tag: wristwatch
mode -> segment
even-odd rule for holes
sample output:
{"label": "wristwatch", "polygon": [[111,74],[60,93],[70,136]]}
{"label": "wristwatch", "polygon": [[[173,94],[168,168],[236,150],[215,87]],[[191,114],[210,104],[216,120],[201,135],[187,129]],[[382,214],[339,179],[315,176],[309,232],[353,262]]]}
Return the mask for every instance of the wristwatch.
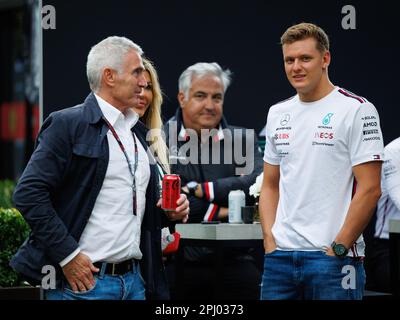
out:
{"label": "wristwatch", "polygon": [[332,249],[334,253],[337,257],[342,258],[346,256],[347,256],[349,250],[342,244],[339,244],[334,241],[333,241],[331,245]]}
{"label": "wristwatch", "polygon": [[194,181],[191,181],[187,183],[186,186],[187,187],[189,191],[189,195],[195,196],[195,192],[198,186],[198,182]]}

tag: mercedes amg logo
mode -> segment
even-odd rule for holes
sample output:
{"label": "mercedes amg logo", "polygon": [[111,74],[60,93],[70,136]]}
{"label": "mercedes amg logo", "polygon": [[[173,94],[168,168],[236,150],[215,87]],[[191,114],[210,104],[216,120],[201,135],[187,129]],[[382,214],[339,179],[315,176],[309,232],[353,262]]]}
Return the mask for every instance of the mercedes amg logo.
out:
{"label": "mercedes amg logo", "polygon": [[280,121],[281,126],[286,126],[289,121],[290,121],[290,115],[288,114],[284,114],[281,120]]}

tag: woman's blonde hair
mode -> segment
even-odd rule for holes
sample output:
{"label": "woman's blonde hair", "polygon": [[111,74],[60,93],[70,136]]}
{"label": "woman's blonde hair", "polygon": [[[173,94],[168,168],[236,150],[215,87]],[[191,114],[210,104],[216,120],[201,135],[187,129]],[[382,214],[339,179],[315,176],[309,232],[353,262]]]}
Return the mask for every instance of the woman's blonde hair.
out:
{"label": "woman's blonde hair", "polygon": [[157,73],[152,62],[148,59],[143,57],[143,63],[146,71],[148,71],[151,79],[152,87],[153,100],[150,105],[141,119],[147,128],[150,129],[149,134],[149,139],[150,145],[156,158],[158,162],[166,173],[170,173],[170,168],[168,158],[168,149],[162,135],[162,127],[163,125],[161,115],[161,106],[163,101],[162,92],[159,81]]}

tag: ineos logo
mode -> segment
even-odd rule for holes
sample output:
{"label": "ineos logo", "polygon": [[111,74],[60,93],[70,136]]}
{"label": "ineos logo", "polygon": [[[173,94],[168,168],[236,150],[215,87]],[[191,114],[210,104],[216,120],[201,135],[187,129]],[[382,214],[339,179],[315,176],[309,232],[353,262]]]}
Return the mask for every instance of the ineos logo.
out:
{"label": "ineos logo", "polygon": [[326,139],[332,139],[334,138],[334,134],[333,133],[325,132],[316,132],[315,134],[315,138]]}

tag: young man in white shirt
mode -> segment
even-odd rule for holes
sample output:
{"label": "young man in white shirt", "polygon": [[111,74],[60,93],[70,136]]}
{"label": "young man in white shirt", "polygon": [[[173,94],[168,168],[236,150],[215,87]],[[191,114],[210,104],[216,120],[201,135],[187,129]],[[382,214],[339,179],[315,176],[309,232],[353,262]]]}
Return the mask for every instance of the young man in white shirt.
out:
{"label": "young man in white shirt", "polygon": [[380,195],[380,176],[383,145],[378,113],[373,105],[366,100],[332,84],[328,76],[328,68],[331,59],[328,37],[320,27],[306,22],[290,27],[281,38],[285,70],[289,83],[297,90],[297,95],[273,106],[269,110],[266,128],[266,145],[264,157],[264,179],[260,196],[260,214],[264,238],[265,255],[261,294],[261,299],[362,299],[365,281],[365,274],[362,263],[364,252],[364,243],[361,235],[372,214]]}

